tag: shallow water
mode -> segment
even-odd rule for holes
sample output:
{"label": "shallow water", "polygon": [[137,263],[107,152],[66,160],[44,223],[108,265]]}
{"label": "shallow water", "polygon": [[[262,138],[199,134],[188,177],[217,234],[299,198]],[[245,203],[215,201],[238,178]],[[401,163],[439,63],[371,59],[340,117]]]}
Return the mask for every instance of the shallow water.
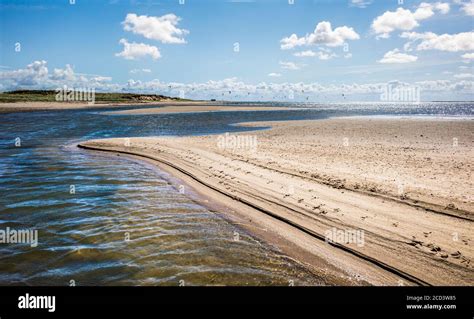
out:
{"label": "shallow water", "polygon": [[220,217],[219,213],[210,211],[179,191],[164,173],[146,164],[125,159],[77,149],[76,145],[79,141],[94,138],[126,136],[183,135],[218,133],[253,129],[229,125],[237,122],[300,119],[313,119],[344,115],[373,115],[428,114],[464,116],[473,114],[472,104],[442,105],[411,108],[374,109],[371,105],[350,107],[335,106],[325,107],[314,105],[309,110],[178,114],[162,114],[139,116],[109,116],[95,110],[1,114],[0,119],[0,229],[38,229],[38,247],[32,247],[27,243],[0,243],[0,285],[70,285],[72,280],[77,285],[286,285],[306,285],[325,284],[324,278],[319,278],[266,244],[259,241]]}

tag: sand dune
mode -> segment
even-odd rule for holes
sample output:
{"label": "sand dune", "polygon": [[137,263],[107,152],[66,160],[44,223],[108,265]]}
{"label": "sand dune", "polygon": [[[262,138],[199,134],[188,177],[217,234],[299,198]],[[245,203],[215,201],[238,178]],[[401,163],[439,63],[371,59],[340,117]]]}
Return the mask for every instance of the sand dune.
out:
{"label": "sand dune", "polygon": [[415,285],[474,285],[473,221],[474,217],[472,165],[474,137],[474,121],[371,119],[347,119],[263,123],[274,127],[270,130],[215,136],[171,138],[141,138],[94,140],[82,143],[82,147],[135,155],[153,162],[172,173],[206,197],[226,207],[220,211],[236,223],[277,246],[286,253],[332,279],[334,284]]}

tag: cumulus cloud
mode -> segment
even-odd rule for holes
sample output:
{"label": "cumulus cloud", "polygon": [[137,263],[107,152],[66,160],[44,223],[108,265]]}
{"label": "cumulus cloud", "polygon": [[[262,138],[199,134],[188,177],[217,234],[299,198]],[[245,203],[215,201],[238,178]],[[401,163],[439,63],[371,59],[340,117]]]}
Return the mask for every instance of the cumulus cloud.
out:
{"label": "cumulus cloud", "polygon": [[90,87],[101,86],[106,82],[112,79],[109,77],[94,75],[87,75],[75,73],[71,65],[67,64],[64,69],[58,68],[53,69],[52,73],[49,72],[46,61],[40,60],[27,65],[26,68],[10,71],[0,72],[0,77],[1,87],[5,89],[32,88],[38,89],[43,88],[55,88],[63,85],[74,86],[86,86]]}
{"label": "cumulus cloud", "polygon": [[460,93],[466,95],[471,94],[474,87],[474,81],[466,80],[439,80],[423,81],[407,83],[396,81],[377,83],[328,84],[330,83],[321,84],[316,82],[310,83],[273,83],[261,82],[257,84],[251,84],[240,81],[236,78],[229,78],[224,80],[214,81],[209,81],[202,83],[167,83],[156,80],[146,82],[136,81],[129,81],[128,90],[159,92],[170,95],[177,95],[182,91],[186,92],[186,97],[195,94],[200,97],[204,94],[209,97],[217,97],[230,98],[234,97],[239,100],[248,98],[253,99],[288,99],[288,92],[294,92],[295,100],[304,99],[308,96],[323,96],[327,97],[331,95],[340,97],[342,91],[346,96],[359,94],[366,95],[371,95],[377,99],[379,99],[381,93],[388,85],[405,86],[412,87],[417,85],[426,97],[431,92],[437,94],[453,94],[453,92]]}
{"label": "cumulus cloud", "polygon": [[419,41],[416,50],[420,51],[425,50],[436,50],[453,52],[464,51],[474,51],[474,31],[469,32],[464,32],[456,34],[446,34],[438,35],[432,32],[419,33],[413,32],[406,32],[402,33],[401,37],[406,38],[412,41],[408,43],[407,47],[411,46],[414,42]]}
{"label": "cumulus cloud", "polygon": [[281,74],[279,73],[269,73],[268,76],[271,77],[281,77]]}
{"label": "cumulus cloud", "polygon": [[396,30],[409,31],[419,26],[419,21],[427,19],[434,15],[436,10],[442,14],[446,14],[450,11],[450,7],[448,3],[437,2],[435,3],[428,3],[422,2],[414,12],[403,8],[399,8],[395,11],[387,11],[373,20],[371,27],[378,38],[388,38],[391,32]]}
{"label": "cumulus cloud", "polygon": [[466,15],[470,16],[474,16],[474,0],[470,0],[469,2],[464,2],[457,0],[455,2],[461,5],[461,11],[463,11]]}
{"label": "cumulus cloud", "polygon": [[141,15],[139,16],[134,13],[129,13],[122,23],[125,31],[129,31],[143,36],[148,39],[159,41],[163,43],[178,44],[186,43],[184,36],[190,32],[187,30],[178,28],[178,23],[182,19],[173,14],[169,14],[159,17]]}
{"label": "cumulus cloud", "polygon": [[48,79],[48,73],[47,62],[43,60],[39,61],[34,61],[33,63],[29,64],[23,69],[14,70],[12,71],[0,72],[0,80],[7,80],[11,83],[19,86],[26,85],[26,86],[38,84]]}
{"label": "cumulus cloud", "polygon": [[55,68],[51,77],[54,80],[64,80],[71,81],[75,80],[75,76],[76,78],[73,68],[68,64],[67,63],[64,69],[59,69]]}
{"label": "cumulus cloud", "polygon": [[419,58],[416,56],[411,55],[403,53],[402,53],[397,49],[393,49],[395,50],[389,51],[387,52],[382,59],[377,62],[381,63],[388,64],[407,63],[414,62]]}
{"label": "cumulus cloud", "polygon": [[[178,96],[184,91],[186,97],[199,99],[212,98],[217,98],[243,100],[283,100],[288,99],[288,92],[294,92],[295,100],[304,100],[308,97],[317,99],[321,97],[325,101],[332,99],[336,100],[341,98],[341,91],[347,96],[355,96],[372,97],[372,100],[379,100],[381,92],[387,87],[387,83],[354,83],[338,84],[325,82],[321,83],[316,82],[304,83],[300,82],[294,83],[276,83],[262,82],[254,84],[243,82],[236,78],[229,78],[221,80],[213,80],[205,82],[193,83],[163,82],[157,79],[145,81],[131,79],[124,83],[109,83],[110,78],[96,75],[89,75],[74,73],[73,77],[69,76],[73,67],[66,67],[56,74],[58,79],[60,74],[69,74],[62,77],[66,78],[74,78],[73,82],[63,80],[53,79],[54,74],[49,74],[45,61],[36,61],[22,69],[11,71],[0,72],[0,88],[5,89],[31,88],[54,89],[67,84],[70,87],[94,87],[97,91],[150,93]],[[422,96],[427,97],[431,92],[437,97],[455,98],[459,97],[469,99],[474,89],[474,82],[471,78],[462,77],[449,80],[434,80],[409,83],[396,82],[400,85],[407,85],[418,86],[422,91]],[[22,81],[27,74],[36,81]]]}
{"label": "cumulus cloud", "polygon": [[129,43],[126,39],[122,39],[118,42],[124,46],[122,52],[115,54],[116,56],[126,58],[124,59],[133,60],[148,56],[155,60],[160,58],[161,55],[157,47],[149,45],[142,43],[134,43],[136,42]]}
{"label": "cumulus cloud", "polygon": [[307,34],[303,37],[299,37],[295,34],[293,34],[280,40],[281,48],[282,50],[292,49],[299,46],[316,45],[325,45],[329,47],[334,47],[341,46],[348,40],[357,40],[361,37],[355,32],[353,28],[345,26],[338,27],[333,30],[330,22],[323,21],[318,23],[315,29],[312,33]]}

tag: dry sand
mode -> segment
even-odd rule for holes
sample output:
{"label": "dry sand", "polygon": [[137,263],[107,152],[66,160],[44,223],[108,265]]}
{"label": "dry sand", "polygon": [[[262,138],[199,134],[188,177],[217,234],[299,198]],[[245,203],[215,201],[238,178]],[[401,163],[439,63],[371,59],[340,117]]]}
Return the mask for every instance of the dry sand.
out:
{"label": "dry sand", "polygon": [[[27,112],[35,111],[52,110],[61,110],[84,109],[90,109],[106,107],[123,106],[131,106],[135,103],[96,103],[92,104],[85,102],[16,102],[14,103],[0,103],[0,113]],[[161,103],[169,103],[167,102],[146,102],[144,103],[138,103],[138,105],[143,106],[144,104],[157,105]]]}
{"label": "dry sand", "polygon": [[[134,102],[122,103],[98,103],[90,104],[86,102],[28,102],[6,103],[0,103],[0,113],[24,112],[48,110],[61,110],[84,109],[89,109],[109,107],[125,107],[123,106],[141,107],[129,110],[123,110],[108,112],[105,114],[125,114],[136,115],[149,114],[172,113],[210,112],[213,111],[260,111],[283,110],[289,110],[289,108],[283,107],[269,107],[247,106],[242,106],[236,107],[219,105],[219,102],[199,101],[188,101],[178,102],[170,100],[168,101]],[[142,105],[153,106],[161,106],[156,108],[151,107],[143,109]]]}
{"label": "dry sand", "polygon": [[[273,125],[270,130],[215,136],[168,138],[139,138],[96,140],[82,143],[82,147],[137,155],[152,162],[174,174],[206,197],[228,208],[223,213],[232,220],[328,278],[333,284],[354,285],[474,285],[474,237],[473,172],[474,120],[438,120],[343,118],[330,120],[257,123],[246,123],[245,125]],[[339,238],[331,244],[326,241],[328,234],[357,235],[353,237]]]}
{"label": "dry sand", "polygon": [[213,112],[220,111],[218,112],[229,111],[263,111],[286,110],[294,110],[297,108],[279,107],[239,106],[206,105],[175,105],[171,106],[167,106],[158,108],[145,108],[128,110],[107,112],[107,114],[115,114],[138,115],[152,114],[173,113],[185,113],[208,112]]}

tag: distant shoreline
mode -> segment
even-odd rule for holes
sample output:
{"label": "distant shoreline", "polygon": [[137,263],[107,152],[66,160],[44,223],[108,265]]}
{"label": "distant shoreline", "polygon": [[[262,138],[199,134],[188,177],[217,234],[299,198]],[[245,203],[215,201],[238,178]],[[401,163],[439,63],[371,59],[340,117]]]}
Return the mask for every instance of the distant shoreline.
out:
{"label": "distant shoreline", "polygon": [[95,108],[143,105],[162,105],[183,104],[210,103],[206,101],[196,101],[156,94],[113,93],[91,92],[84,93],[80,92],[71,96],[64,92],[60,97],[57,92],[53,90],[16,90],[18,91],[4,92],[0,93],[0,113],[25,112],[36,111],[55,110],[91,109]]}
{"label": "distant shoreline", "polygon": [[144,106],[168,106],[179,105],[183,106],[188,105],[194,106],[199,105],[208,105],[216,102],[200,101],[186,101],[164,100],[162,101],[136,102],[121,102],[99,103],[95,103],[91,104],[86,102],[16,102],[0,103],[0,113],[28,112],[53,110],[58,111],[65,110],[92,109],[108,107],[136,107],[142,108]]}

